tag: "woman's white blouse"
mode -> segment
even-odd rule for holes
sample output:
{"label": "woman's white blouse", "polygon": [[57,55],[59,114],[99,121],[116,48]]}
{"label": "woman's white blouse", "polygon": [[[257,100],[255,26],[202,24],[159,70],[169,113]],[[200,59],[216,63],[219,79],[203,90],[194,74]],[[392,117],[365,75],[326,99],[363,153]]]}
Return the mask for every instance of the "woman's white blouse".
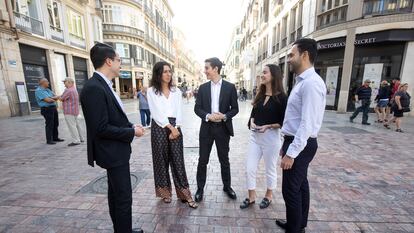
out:
{"label": "woman's white blouse", "polygon": [[182,92],[178,88],[174,88],[170,91],[170,95],[167,99],[162,93],[156,94],[154,88],[150,87],[147,92],[148,103],[152,118],[159,126],[163,128],[170,124],[168,118],[176,118],[176,126],[181,126],[182,122]]}

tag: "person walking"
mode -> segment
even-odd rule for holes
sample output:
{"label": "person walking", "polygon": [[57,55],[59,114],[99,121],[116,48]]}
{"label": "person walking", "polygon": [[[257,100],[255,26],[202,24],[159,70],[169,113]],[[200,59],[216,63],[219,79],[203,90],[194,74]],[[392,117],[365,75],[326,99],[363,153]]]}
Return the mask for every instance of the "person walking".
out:
{"label": "person walking", "polygon": [[326,95],[327,91],[325,83],[319,75],[315,72],[314,65],[317,55],[317,44],[315,40],[307,38],[302,38],[295,41],[288,55],[289,70],[297,75],[295,84],[288,99],[287,107],[282,129],[284,140],[280,154],[282,156],[281,167],[283,169],[282,186],[282,192],[286,208],[286,221],[277,219],[276,224],[290,233],[304,232],[307,225],[310,200],[309,183],[307,177],[309,164],[313,159],[316,153],[318,147],[317,136],[322,124],[323,117],[326,103]]}
{"label": "person walking", "polygon": [[151,142],[155,188],[156,196],[162,198],[165,203],[170,203],[172,194],[171,179],[170,181],[169,170],[170,166],[177,196],[183,203],[187,203],[190,208],[198,208],[198,204],[194,202],[192,198],[186,173],[183,152],[183,138],[181,129],[182,123],[182,94],[180,90],[173,85],[171,65],[169,63],[161,61],[154,65],[152,73],[151,86],[148,91],[148,101],[150,110],[153,116],[151,134]]}
{"label": "person walking", "polygon": [[368,78],[367,80],[365,80],[362,86],[358,88],[356,92],[355,99],[357,103],[360,102],[360,105],[349,118],[351,123],[357,117],[360,112],[363,112],[362,120],[362,124],[365,125],[370,125],[370,123],[368,123],[368,115],[371,102],[371,100],[372,90],[370,86],[371,82]]}
{"label": "person walking", "polygon": [[205,74],[210,81],[205,83],[200,86],[194,109],[196,115],[201,118],[201,124],[199,134],[199,157],[197,169],[197,191],[195,195],[195,201],[198,202],[202,201],[204,193],[204,187],[206,182],[207,168],[213,143],[216,143],[217,152],[221,168],[221,174],[223,185],[223,191],[232,199],[237,199],[236,194],[231,186],[231,176],[229,156],[229,147],[230,137],[234,135],[232,119],[239,111],[237,99],[237,93],[235,85],[222,79],[220,72],[223,64],[218,58],[214,57],[205,60]]}
{"label": "person walking", "polygon": [[282,126],[286,109],[287,99],[283,86],[283,78],[279,66],[273,64],[269,64],[264,67],[258,94],[253,101],[253,107],[248,124],[249,128],[252,132],[250,137],[246,162],[246,181],[248,192],[248,196],[239,207],[244,209],[255,203],[256,195],[256,176],[258,165],[263,156],[265,166],[267,189],[265,196],[259,205],[261,209],[267,208],[273,200],[273,191],[276,187],[277,181],[277,161],[278,157],[274,152],[280,150],[281,144],[280,129]]}
{"label": "person walking", "polygon": [[137,97],[139,101],[139,108],[141,120],[141,125],[145,128],[149,128],[150,126],[151,118],[151,114],[148,103],[147,94],[147,87],[143,87],[137,94]]}
{"label": "person walking", "polygon": [[[394,103],[392,107],[394,115],[390,122],[394,122],[395,120],[396,126],[396,132],[404,133],[403,132],[402,128],[401,130],[402,119],[404,115],[404,112],[409,112],[411,111],[410,106],[410,102],[411,96],[410,96],[407,91],[408,89],[408,85],[409,84],[405,83],[399,86],[399,90],[395,93],[394,98]],[[389,129],[390,129],[389,124],[385,122],[384,126]]]}
{"label": "person walking", "polygon": [[45,125],[46,143],[50,145],[56,144],[56,142],[60,142],[65,141],[58,137],[58,131],[59,121],[56,103],[60,96],[55,95],[49,88],[49,81],[45,78],[41,78],[39,81],[39,85],[35,91],[35,97],[41,111],[41,115],[45,118]]}
{"label": "person walking", "polygon": [[375,109],[376,115],[377,113],[377,118],[378,118],[376,122],[381,123],[385,122],[386,116],[386,108],[388,105],[389,99],[391,95],[391,91],[388,82],[385,80],[384,79],[381,83],[381,85],[377,95],[375,99],[377,101],[377,105]]}
{"label": "person walking", "polygon": [[115,92],[112,87],[112,81],[115,77],[119,77],[121,66],[121,60],[119,56],[111,46],[101,43],[97,43],[91,48],[90,53],[91,60],[95,69],[93,76],[85,84],[81,93],[81,104],[86,123],[87,133],[87,146],[88,164],[93,167],[95,163],[107,171],[108,189],[108,199],[109,211],[115,233],[129,233],[133,232],[142,233],[142,229],[132,229],[132,193],[130,167],[129,161],[131,156],[131,143],[134,137],[140,137],[144,134],[144,130],[141,125],[133,125],[128,119],[124,111],[124,107],[120,98]]}
{"label": "person walking", "polygon": [[60,96],[59,100],[62,101],[65,120],[72,138],[72,142],[67,146],[74,146],[78,145],[82,142],[84,142],[84,139],[82,135],[82,129],[78,118],[79,114],[79,95],[74,84],[74,80],[71,78],[67,78],[63,81],[66,88],[62,95]]}

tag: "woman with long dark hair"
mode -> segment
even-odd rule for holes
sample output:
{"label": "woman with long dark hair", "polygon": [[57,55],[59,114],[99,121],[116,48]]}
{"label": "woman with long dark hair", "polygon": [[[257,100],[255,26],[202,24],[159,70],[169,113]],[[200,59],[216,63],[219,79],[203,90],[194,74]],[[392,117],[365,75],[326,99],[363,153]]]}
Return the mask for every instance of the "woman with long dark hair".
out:
{"label": "woman with long dark hair", "polygon": [[161,61],[156,63],[153,67],[151,85],[147,92],[149,107],[152,114],[151,144],[152,150],[154,178],[156,196],[162,198],[165,203],[170,203],[172,194],[171,182],[169,174],[169,166],[171,168],[173,179],[177,196],[182,202],[187,203],[190,208],[197,208],[198,206],[193,200],[191,194],[186,173],[183,154],[183,139],[180,127],[182,123],[182,94],[180,90],[173,85],[172,74],[171,67],[169,63]]}
{"label": "woman with long dark hair", "polygon": [[260,204],[261,209],[268,207],[272,201],[273,195],[273,191],[276,187],[277,177],[277,163],[278,155],[281,145],[280,129],[282,125],[284,118],[287,102],[287,96],[284,90],[282,80],[283,80],[281,70],[278,65],[268,64],[263,69],[259,90],[253,102],[253,107],[248,124],[249,128],[252,132],[250,138],[246,162],[246,173],[248,196],[239,207],[242,209],[246,208],[255,203],[256,195],[256,176],[258,165],[263,156],[265,166],[267,189],[265,196]]}

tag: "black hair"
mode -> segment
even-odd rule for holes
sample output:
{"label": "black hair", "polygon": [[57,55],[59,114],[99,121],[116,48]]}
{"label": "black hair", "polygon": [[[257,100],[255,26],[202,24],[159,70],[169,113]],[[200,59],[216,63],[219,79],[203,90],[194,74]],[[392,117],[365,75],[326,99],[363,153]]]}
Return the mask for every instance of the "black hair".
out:
{"label": "black hair", "polygon": [[314,39],[306,38],[301,38],[297,40],[296,40],[293,45],[297,45],[298,50],[300,54],[301,54],[306,51],[307,51],[309,55],[309,59],[312,64],[314,64],[316,60],[317,56],[317,43]]}
{"label": "black hair", "polygon": [[213,69],[216,67],[218,68],[218,71],[219,75],[222,68],[223,64],[217,57],[216,57],[211,57],[213,58],[209,58],[205,60],[206,64],[208,62]]}
{"label": "black hair", "polygon": [[[155,92],[157,95],[161,93],[162,89],[161,90],[162,81],[162,77],[164,70],[164,66],[168,66],[171,70],[172,69],[170,64],[164,61],[158,61],[154,66],[152,70],[152,77],[150,85],[151,86],[153,87]],[[169,83],[169,89],[172,90],[173,86],[173,80],[172,77]]]}
{"label": "black hair", "polygon": [[116,52],[115,52],[114,48],[107,44],[103,43],[97,43],[91,48],[90,53],[91,60],[95,69],[101,68],[104,64],[106,59],[109,58],[112,60],[114,60],[116,56]]}

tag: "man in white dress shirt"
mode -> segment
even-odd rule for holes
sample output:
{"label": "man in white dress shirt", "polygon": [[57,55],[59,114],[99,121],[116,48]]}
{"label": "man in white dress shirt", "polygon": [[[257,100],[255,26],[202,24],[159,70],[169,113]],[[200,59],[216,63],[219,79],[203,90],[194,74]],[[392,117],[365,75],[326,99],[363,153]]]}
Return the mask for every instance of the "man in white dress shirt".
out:
{"label": "man in white dress shirt", "polygon": [[317,56],[317,45],[315,40],[306,38],[302,38],[295,42],[288,56],[288,62],[290,70],[296,74],[296,83],[291,92],[288,101],[282,132],[284,136],[284,142],[280,154],[282,156],[281,167],[283,169],[282,192],[286,208],[286,221],[280,220],[276,220],[276,224],[290,233],[304,232],[307,225],[310,198],[309,185],[307,178],[307,172],[309,164],[315,156],[318,147],[317,140],[317,135],[320,129],[322,123],[326,101],[326,86],[323,80],[315,71],[313,65]]}

